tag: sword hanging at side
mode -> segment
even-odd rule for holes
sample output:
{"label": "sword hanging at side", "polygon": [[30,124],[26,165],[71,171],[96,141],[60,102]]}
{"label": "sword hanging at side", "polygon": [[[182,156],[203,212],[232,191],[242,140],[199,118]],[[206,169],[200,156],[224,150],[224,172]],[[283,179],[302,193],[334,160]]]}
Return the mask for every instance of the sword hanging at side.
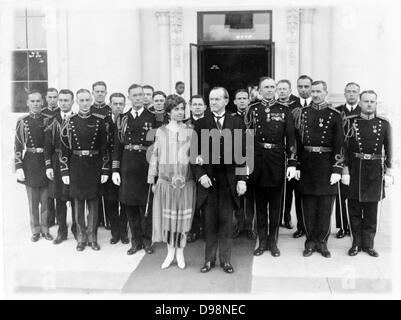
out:
{"label": "sword hanging at side", "polygon": [[150,194],[152,186],[153,185],[149,185],[147,197],[146,206],[145,212],[144,216],[147,217],[148,215],[149,208]]}

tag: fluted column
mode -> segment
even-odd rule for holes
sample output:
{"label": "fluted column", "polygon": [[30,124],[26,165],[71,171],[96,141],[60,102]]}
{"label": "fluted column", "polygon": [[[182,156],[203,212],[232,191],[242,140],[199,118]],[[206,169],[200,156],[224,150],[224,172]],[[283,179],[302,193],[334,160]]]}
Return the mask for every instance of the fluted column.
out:
{"label": "fluted column", "polygon": [[312,66],[313,64],[313,43],[312,39],[313,31],[313,22],[314,8],[302,8],[300,11],[300,74],[305,74],[313,76],[312,72],[313,72]]}
{"label": "fluted column", "polygon": [[155,13],[157,18],[157,22],[159,35],[158,41],[159,45],[158,49],[159,57],[159,89],[169,94],[171,90],[170,73],[170,30],[169,26],[170,24],[169,11],[159,11]]}

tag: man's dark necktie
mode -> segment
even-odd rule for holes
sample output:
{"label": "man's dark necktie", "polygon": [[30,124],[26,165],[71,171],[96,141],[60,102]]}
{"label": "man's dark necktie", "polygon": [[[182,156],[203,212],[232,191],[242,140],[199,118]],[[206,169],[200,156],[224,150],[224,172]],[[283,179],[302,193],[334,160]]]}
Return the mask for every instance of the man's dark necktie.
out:
{"label": "man's dark necktie", "polygon": [[215,119],[216,119],[216,123],[217,127],[219,130],[220,132],[222,129],[222,124],[220,123],[220,119],[221,119],[226,115],[224,114],[220,116],[218,116],[214,115]]}

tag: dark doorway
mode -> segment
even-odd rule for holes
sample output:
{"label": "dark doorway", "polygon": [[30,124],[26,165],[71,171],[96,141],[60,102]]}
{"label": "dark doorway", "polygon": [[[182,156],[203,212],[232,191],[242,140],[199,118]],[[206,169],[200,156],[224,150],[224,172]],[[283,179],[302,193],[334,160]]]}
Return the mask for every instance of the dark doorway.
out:
{"label": "dark doorway", "polygon": [[200,91],[207,100],[211,88],[215,86],[221,86],[226,88],[229,92],[230,98],[228,109],[234,112],[236,109],[233,103],[235,91],[241,88],[247,89],[249,85],[257,84],[260,77],[273,75],[272,64],[272,44],[268,45],[240,46],[200,46],[200,62],[199,66],[200,70]]}

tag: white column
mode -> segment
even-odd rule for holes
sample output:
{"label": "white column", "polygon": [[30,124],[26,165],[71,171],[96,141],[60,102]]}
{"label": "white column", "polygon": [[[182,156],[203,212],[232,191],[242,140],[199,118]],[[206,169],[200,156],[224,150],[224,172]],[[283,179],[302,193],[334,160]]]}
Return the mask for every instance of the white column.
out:
{"label": "white column", "polygon": [[300,74],[305,74],[309,75],[313,77],[312,70],[313,62],[313,53],[312,40],[313,24],[313,20],[314,8],[302,8],[300,13],[300,23],[301,21],[300,28]]}
{"label": "white column", "polygon": [[300,25],[299,24],[300,14],[298,8],[288,8],[287,11],[287,59],[286,68],[287,72],[286,78],[292,82],[293,86],[293,91],[296,91],[295,84],[297,79],[299,75],[299,29]]}
{"label": "white column", "polygon": [[170,46],[169,15],[169,11],[159,11],[155,13],[157,18],[158,27],[159,35],[158,39],[159,45],[158,49],[159,55],[159,89],[169,94],[171,89],[170,72]]}

